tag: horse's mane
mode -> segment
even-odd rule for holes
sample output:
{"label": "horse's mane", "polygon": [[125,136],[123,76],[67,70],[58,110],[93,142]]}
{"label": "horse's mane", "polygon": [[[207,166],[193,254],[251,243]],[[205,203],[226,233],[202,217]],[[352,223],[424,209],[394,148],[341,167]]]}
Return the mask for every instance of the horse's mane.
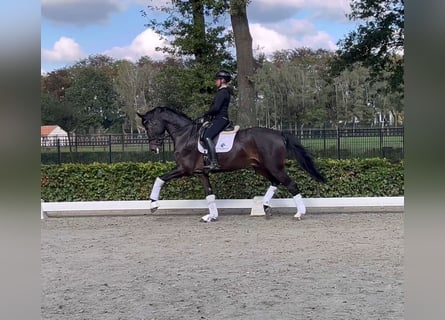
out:
{"label": "horse's mane", "polygon": [[162,112],[167,112],[165,111],[171,112],[175,114],[185,118],[191,121],[194,121],[189,116],[182,112],[170,107],[162,106],[164,107],[159,107],[154,109],[158,109]]}
{"label": "horse's mane", "polygon": [[162,106],[163,107],[158,107],[150,111],[150,112],[154,112],[155,110],[159,110],[159,112],[163,112],[172,113],[180,117],[182,117],[190,121],[190,124],[185,127],[190,128],[190,132],[189,139],[193,139],[197,137],[199,132],[199,128],[203,125],[197,123],[197,122],[192,119],[187,115],[182,112],[170,107]]}

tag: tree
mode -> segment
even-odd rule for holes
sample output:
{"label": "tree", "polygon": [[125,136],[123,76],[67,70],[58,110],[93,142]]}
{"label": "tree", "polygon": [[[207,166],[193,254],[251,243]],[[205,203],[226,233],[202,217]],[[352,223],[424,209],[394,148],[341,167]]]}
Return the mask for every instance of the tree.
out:
{"label": "tree", "polygon": [[[66,90],[73,84],[73,77],[70,69],[64,68],[50,72],[48,75],[41,77],[41,125],[58,125],[68,133],[68,141],[71,141],[71,133],[76,128],[77,122],[74,110],[68,106],[65,100],[65,96]],[[70,152],[71,150],[71,142],[70,144]]]}
{"label": "tree", "polygon": [[123,126],[123,132],[141,132],[140,119],[135,112],[144,112],[153,107],[165,104],[161,100],[163,88],[159,88],[159,84],[157,79],[163,64],[152,61],[148,56],[143,56],[135,63],[125,60],[120,60],[115,63],[117,72],[116,73],[115,81],[113,81],[114,87],[122,106],[122,110],[125,115]]}
{"label": "tree", "polygon": [[[147,25],[166,38],[172,38],[170,45],[159,49],[171,54],[185,58],[190,57],[195,58],[187,61],[187,68],[190,72],[191,78],[184,75],[200,94],[194,95],[197,99],[192,107],[202,106],[202,101],[206,101],[205,108],[209,106],[211,99],[210,93],[214,93],[213,76],[218,69],[234,70],[233,58],[228,50],[232,45],[233,40],[231,32],[226,32],[226,26],[219,23],[220,17],[229,13],[231,21],[236,50],[237,76],[235,83],[238,87],[238,101],[234,100],[234,103],[238,103],[238,121],[244,126],[250,126],[255,124],[255,95],[253,79],[254,71],[254,62],[252,46],[252,38],[250,34],[246,10],[249,0],[192,0],[186,1],[172,0],[172,7],[149,7],[156,10],[160,10],[168,14],[168,18],[161,22],[153,20]],[[211,18],[210,22],[206,20]]]}
{"label": "tree", "polygon": [[74,130],[81,133],[88,133],[98,131],[121,131],[120,125],[121,125],[123,118],[122,112],[118,103],[117,95],[114,89],[112,81],[102,69],[90,67],[74,67],[72,71],[73,75],[73,82],[71,86],[65,90],[65,95],[63,101],[64,106],[71,109],[70,111],[76,120]]}
{"label": "tree", "polygon": [[51,72],[45,76],[41,76],[41,90],[42,94],[49,94],[60,100],[64,95],[64,90],[70,86],[72,82],[72,78],[69,69],[63,68]]}
{"label": "tree", "polygon": [[238,76],[237,74],[238,92],[239,122],[244,126],[250,127],[256,124],[255,111],[255,91],[253,79],[254,73],[254,62],[252,44],[252,38],[250,33],[247,15],[247,7],[249,0],[230,0],[230,14],[232,27],[235,41],[237,62],[237,66]]}
{"label": "tree", "polygon": [[[185,67],[180,69],[178,74],[171,73],[175,77],[169,79],[175,81],[179,80],[184,88],[177,88],[173,91],[188,91],[181,109],[187,108],[191,110],[181,110],[192,114],[198,109],[201,114],[210,106],[215,89],[213,83],[213,77],[217,70],[221,68],[233,70],[233,59],[229,51],[232,43],[232,34],[225,32],[225,26],[219,20],[221,14],[227,10],[227,4],[225,0],[191,0],[187,1],[173,0],[171,6],[149,7],[150,10],[162,11],[169,16],[161,21],[153,19],[146,26],[152,29],[169,41],[169,45],[156,49],[171,54],[170,62],[179,58]],[[143,16],[148,17],[146,12],[142,11]]]}
{"label": "tree", "polygon": [[374,120],[375,110],[370,104],[373,98],[371,82],[369,76],[369,70],[358,63],[350,70],[345,70],[337,77],[333,79],[333,83],[335,92],[335,114],[332,120],[335,125],[346,127],[350,126],[355,127],[357,123],[371,124]]}
{"label": "tree", "polygon": [[352,11],[348,18],[351,20],[357,20],[362,21],[357,30],[350,32],[346,38],[338,42],[339,48],[338,53],[341,60],[337,62],[337,67],[340,71],[356,62],[362,62],[364,66],[370,67],[373,76],[382,79],[387,78],[392,91],[403,92],[403,69],[404,59],[403,55],[404,37],[404,0],[352,0],[351,7]]}
{"label": "tree", "polygon": [[327,80],[329,63],[334,53],[324,50],[314,50],[306,48],[297,48],[299,49],[275,51],[272,55],[272,61],[266,61],[261,64],[256,72],[255,79],[255,90],[257,97],[257,111],[258,125],[284,129],[298,129],[323,126],[328,117],[326,106],[328,98],[329,84]]}

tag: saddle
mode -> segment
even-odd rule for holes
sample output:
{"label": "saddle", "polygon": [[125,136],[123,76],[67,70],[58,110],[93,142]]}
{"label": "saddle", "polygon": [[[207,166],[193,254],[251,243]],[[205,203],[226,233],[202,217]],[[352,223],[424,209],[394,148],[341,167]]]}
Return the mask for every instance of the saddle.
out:
{"label": "saddle", "polygon": [[[214,140],[217,140],[219,136],[219,134],[225,133],[226,134],[236,133],[240,128],[239,124],[234,126],[232,121],[230,121],[224,129],[216,136]],[[204,139],[204,135],[205,129],[209,127],[211,124],[211,122],[207,121],[203,123],[203,124],[199,130],[199,141],[203,143]]]}
{"label": "saddle", "polygon": [[[214,138],[215,144],[215,151],[218,153],[222,153],[230,151],[233,145],[236,133],[240,130],[240,126],[238,125],[233,126],[231,122]],[[200,129],[199,133],[198,150],[202,153],[208,153],[203,146],[205,146],[203,135],[204,131],[209,125],[205,123]]]}

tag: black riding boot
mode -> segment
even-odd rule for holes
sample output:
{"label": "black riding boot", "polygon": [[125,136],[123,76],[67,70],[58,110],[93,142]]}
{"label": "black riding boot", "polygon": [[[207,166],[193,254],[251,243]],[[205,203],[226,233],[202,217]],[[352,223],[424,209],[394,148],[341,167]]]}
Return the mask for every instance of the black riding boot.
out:
{"label": "black riding boot", "polygon": [[212,170],[216,170],[220,169],[219,165],[217,161],[216,151],[215,149],[215,145],[212,139],[208,138],[206,138],[206,142],[207,146],[208,156],[210,160],[210,164],[203,167],[206,169]]}

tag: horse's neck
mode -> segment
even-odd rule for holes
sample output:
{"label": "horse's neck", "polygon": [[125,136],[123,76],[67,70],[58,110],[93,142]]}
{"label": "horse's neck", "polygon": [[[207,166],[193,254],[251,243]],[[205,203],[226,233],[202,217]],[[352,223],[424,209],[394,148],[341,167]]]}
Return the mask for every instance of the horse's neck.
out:
{"label": "horse's neck", "polygon": [[166,125],[166,129],[168,133],[173,139],[184,130],[182,129],[191,123],[191,120],[187,118],[177,114],[172,114],[164,117],[164,121]]}

